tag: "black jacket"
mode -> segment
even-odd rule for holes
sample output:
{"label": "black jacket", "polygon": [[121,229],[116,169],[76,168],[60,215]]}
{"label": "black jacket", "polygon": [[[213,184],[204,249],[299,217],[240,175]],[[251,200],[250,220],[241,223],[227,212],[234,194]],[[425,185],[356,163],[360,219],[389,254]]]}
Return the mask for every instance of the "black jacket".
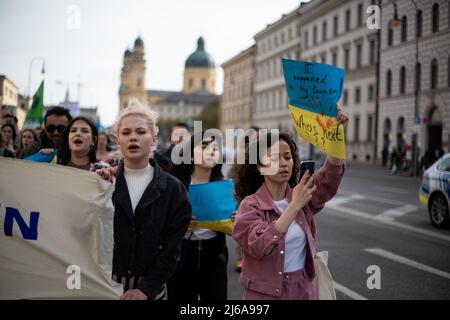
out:
{"label": "black jacket", "polygon": [[123,162],[120,166],[116,181],[116,186],[112,198],[115,209],[114,220],[114,239],[113,274],[123,277],[130,276],[139,277],[139,282],[137,286],[149,299],[153,299],[170,277],[177,265],[180,256],[183,236],[186,232],[192,216],[191,208],[185,188],[177,179],[163,171],[151,158],[150,163],[154,168],[154,175],[153,179],[144,192],[133,214],[131,202],[124,174],[124,167]]}

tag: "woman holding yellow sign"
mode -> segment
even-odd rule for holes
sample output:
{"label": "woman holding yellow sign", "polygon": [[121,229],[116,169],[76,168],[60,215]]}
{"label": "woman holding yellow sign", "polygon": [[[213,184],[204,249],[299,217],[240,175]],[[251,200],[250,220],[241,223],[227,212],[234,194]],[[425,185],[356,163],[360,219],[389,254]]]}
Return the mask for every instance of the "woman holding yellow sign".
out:
{"label": "woman holding yellow sign", "polygon": [[[246,164],[241,167],[236,186],[236,192],[240,205],[236,215],[233,230],[233,238],[243,247],[244,257],[240,281],[245,290],[244,299],[257,300],[271,299],[276,300],[311,300],[316,298],[313,282],[315,274],[314,264],[316,227],[314,217],[336,193],[344,172],[344,165],[341,159],[328,156],[322,168],[312,175],[307,171],[300,180],[300,163],[295,142],[286,134],[280,134],[278,139],[267,138],[267,149],[262,157],[258,159],[258,164],[249,164],[247,155]],[[346,126],[348,121],[339,105],[338,123]],[[266,174],[269,168],[277,168],[274,174]],[[252,148],[261,147],[259,139]]]}

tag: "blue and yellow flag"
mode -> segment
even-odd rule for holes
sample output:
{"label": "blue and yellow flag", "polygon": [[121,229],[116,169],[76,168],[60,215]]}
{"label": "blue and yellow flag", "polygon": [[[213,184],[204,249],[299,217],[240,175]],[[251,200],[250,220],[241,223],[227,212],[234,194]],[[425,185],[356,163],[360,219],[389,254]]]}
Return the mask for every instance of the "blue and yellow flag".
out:
{"label": "blue and yellow flag", "polygon": [[197,224],[196,229],[205,228],[216,231],[231,234],[233,224],[231,217],[237,206],[234,196],[234,185],[231,180],[223,180],[202,184],[194,184],[189,186],[189,198],[192,208],[192,215],[196,217]]}
{"label": "blue and yellow flag", "polygon": [[283,68],[287,93],[289,98],[289,108],[291,117],[297,132],[304,139],[329,155],[341,159],[345,159],[345,152],[344,129],[342,125],[337,126],[337,103],[342,95],[344,76],[344,70],[337,67],[325,64],[301,61],[282,59]]}

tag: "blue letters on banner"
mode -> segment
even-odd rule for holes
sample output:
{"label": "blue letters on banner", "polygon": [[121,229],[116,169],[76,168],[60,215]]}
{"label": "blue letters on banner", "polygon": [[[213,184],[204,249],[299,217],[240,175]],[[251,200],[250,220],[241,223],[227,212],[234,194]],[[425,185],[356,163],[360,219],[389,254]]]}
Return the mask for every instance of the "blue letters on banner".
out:
{"label": "blue letters on banner", "polygon": [[342,95],[344,76],[344,69],[325,64],[301,61],[282,59],[284,76],[289,99],[289,104],[295,107],[330,117],[337,117],[337,103]]}
{"label": "blue letters on banner", "polygon": [[229,219],[234,211],[236,210],[236,202],[234,198],[234,186],[231,180],[223,180],[202,184],[191,184],[189,188],[189,197],[192,208],[192,214],[197,217],[196,221],[215,221]]}
{"label": "blue letters on banner", "polygon": [[30,212],[30,222],[29,227],[26,223],[20,213],[16,208],[6,207],[4,222],[4,232],[6,236],[12,237],[13,225],[14,220],[16,220],[22,234],[22,237],[26,240],[37,240],[38,234],[38,228],[39,212]]}

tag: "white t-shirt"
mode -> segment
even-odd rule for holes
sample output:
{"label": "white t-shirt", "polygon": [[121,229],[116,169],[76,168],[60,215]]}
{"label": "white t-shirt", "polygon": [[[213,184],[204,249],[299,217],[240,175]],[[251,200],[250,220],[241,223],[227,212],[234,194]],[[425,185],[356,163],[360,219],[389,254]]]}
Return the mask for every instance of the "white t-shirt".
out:
{"label": "white t-shirt", "polygon": [[[305,233],[302,228],[298,225],[295,219],[290,225],[287,232],[285,236],[285,244],[284,267],[284,272],[292,272],[303,268],[305,264],[306,254],[306,244],[307,242]],[[277,201],[273,201],[277,209],[278,213],[283,214],[289,204],[287,199]]]}
{"label": "white t-shirt", "polygon": [[149,163],[146,168],[136,170],[130,169],[126,167],[124,169],[124,175],[126,180],[133,211],[133,215],[134,213],[135,209],[141,198],[145,190],[153,178],[154,173],[154,169]]}

